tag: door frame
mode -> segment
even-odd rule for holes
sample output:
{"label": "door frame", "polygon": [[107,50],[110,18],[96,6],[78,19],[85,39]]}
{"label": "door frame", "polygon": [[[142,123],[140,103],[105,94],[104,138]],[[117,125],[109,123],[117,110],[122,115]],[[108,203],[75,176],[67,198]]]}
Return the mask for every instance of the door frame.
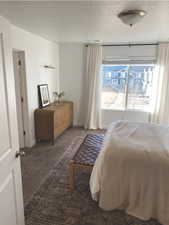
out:
{"label": "door frame", "polygon": [[[24,144],[23,148],[24,147],[29,147],[29,118],[28,105],[27,90],[26,73],[25,56],[25,51],[16,49],[13,49],[13,58],[15,53],[16,55],[17,53],[21,66],[20,64],[19,71],[21,79],[21,84],[22,86],[20,87],[21,93],[20,92],[22,99],[23,102],[21,102],[21,99],[16,99],[17,103],[18,105],[20,100],[20,104],[21,110],[22,115],[19,115],[22,117],[21,122],[22,122],[23,132],[25,131],[25,133],[22,138],[23,138]],[[17,77],[15,74],[15,73],[14,73],[15,85],[19,83],[18,75]],[[13,59],[13,64],[15,64],[15,62]],[[18,116],[18,110],[17,112],[17,118]],[[17,66],[19,65],[15,65],[13,66]],[[20,84],[18,85],[20,86]],[[18,130],[19,132],[19,129]]]}

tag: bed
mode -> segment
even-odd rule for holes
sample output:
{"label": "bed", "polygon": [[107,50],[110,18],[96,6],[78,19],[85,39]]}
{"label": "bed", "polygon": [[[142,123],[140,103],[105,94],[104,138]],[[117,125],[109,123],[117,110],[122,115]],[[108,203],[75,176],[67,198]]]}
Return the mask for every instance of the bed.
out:
{"label": "bed", "polygon": [[169,126],[163,126],[147,123],[140,123],[125,121],[118,121],[111,124],[106,134],[102,148],[93,168],[90,180],[90,188],[92,197],[96,202],[97,200],[100,207],[105,210],[121,209],[125,209],[128,214],[135,216],[143,220],[147,220],[151,218],[155,218],[164,225],[169,225]]}

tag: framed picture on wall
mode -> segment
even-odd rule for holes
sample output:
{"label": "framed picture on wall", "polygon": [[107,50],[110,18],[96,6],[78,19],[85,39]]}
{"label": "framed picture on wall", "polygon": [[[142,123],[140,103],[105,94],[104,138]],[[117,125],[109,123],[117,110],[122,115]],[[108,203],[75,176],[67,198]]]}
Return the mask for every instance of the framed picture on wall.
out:
{"label": "framed picture on wall", "polygon": [[43,85],[38,85],[38,91],[39,99],[40,107],[44,107],[50,104],[49,92],[48,85],[49,84],[41,84]]}

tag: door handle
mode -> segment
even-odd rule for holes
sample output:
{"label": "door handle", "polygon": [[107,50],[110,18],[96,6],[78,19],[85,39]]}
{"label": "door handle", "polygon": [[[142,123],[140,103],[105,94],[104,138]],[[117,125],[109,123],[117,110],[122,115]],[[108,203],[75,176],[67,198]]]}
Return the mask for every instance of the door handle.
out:
{"label": "door handle", "polygon": [[17,158],[20,156],[25,156],[25,152],[23,151],[17,151],[15,155],[16,159]]}

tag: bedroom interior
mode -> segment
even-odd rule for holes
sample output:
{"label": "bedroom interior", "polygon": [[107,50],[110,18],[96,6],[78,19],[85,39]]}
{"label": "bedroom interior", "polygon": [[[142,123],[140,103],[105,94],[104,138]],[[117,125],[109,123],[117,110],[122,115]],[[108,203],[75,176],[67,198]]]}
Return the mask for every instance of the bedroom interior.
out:
{"label": "bedroom interior", "polygon": [[0,73],[1,105],[0,116],[1,120],[0,135],[0,225],[132,225],[169,225],[169,188],[168,184],[169,156],[169,33],[168,25],[169,17],[169,1],[81,1],[0,1]]}

